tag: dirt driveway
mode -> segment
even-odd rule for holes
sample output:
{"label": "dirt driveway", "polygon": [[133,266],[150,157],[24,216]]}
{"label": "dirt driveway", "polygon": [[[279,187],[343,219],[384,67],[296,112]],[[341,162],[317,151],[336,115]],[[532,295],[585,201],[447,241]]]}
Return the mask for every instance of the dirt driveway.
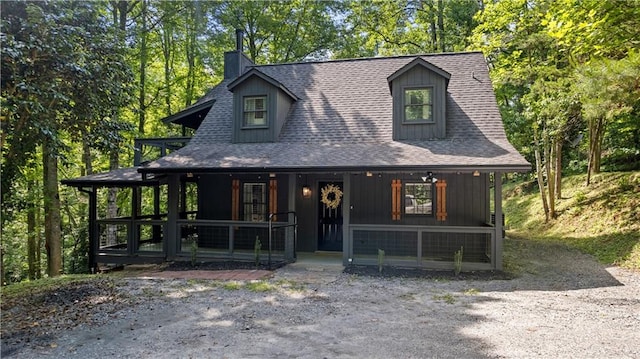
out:
{"label": "dirt driveway", "polygon": [[[83,322],[64,332],[51,329],[47,336],[24,343],[9,342],[3,337],[2,357],[39,358],[45,356],[64,358],[126,357],[147,358],[275,358],[428,358],[432,357],[507,358],[551,357],[578,358],[640,358],[640,274],[614,267],[605,269],[590,257],[561,246],[541,245],[520,240],[508,240],[508,256],[519,258],[518,277],[507,280],[474,280],[383,278],[349,275],[335,269],[300,265],[280,268],[269,279],[258,281],[222,281],[203,279],[168,279],[148,274],[108,279],[121,302],[118,308],[97,302]],[[7,324],[3,315],[3,327]]]}

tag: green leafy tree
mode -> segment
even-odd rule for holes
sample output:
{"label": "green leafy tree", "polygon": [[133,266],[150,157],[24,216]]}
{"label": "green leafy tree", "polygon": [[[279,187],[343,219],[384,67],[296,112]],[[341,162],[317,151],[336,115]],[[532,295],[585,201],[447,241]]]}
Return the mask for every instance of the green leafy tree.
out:
{"label": "green leafy tree", "polygon": [[94,117],[100,113],[109,114],[111,109],[123,105],[126,98],[120,88],[122,82],[114,82],[114,77],[126,83],[128,68],[118,56],[121,52],[121,48],[115,47],[109,29],[101,18],[102,4],[98,3],[44,2],[40,3],[12,2],[2,2],[2,85],[3,115],[6,120],[3,130],[3,167],[2,188],[3,204],[10,203],[16,179],[23,176],[22,171],[36,155],[40,155],[43,166],[43,192],[45,220],[45,244],[47,256],[47,273],[52,277],[62,272],[62,245],[60,193],[58,187],[58,176],[60,161],[71,147],[65,142],[65,137],[91,132],[96,136],[108,136],[107,142],[117,143],[118,134],[112,129],[121,127],[106,116]]}

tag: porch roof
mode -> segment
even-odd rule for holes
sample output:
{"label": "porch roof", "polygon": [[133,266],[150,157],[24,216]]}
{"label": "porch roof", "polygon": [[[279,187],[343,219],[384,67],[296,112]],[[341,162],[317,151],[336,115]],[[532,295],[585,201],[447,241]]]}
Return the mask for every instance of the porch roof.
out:
{"label": "porch roof", "polygon": [[241,144],[228,145],[224,144],[192,145],[141,167],[139,171],[143,173],[198,172],[252,172],[263,171],[286,172],[323,171],[396,171],[422,169],[450,171],[467,170],[502,171],[530,171],[530,165],[511,150],[511,146],[506,139],[497,141],[427,141],[423,142],[393,141],[382,143],[371,142],[355,143],[294,143],[288,142]]}
{"label": "porch roof", "polygon": [[159,184],[159,180],[157,178],[153,179],[143,179],[138,171],[138,167],[130,167],[126,168],[122,168],[106,172],[93,174],[71,179],[65,179],[61,181],[62,184],[77,187],[89,187],[93,186],[102,187],[120,187],[143,186],[151,186]]}

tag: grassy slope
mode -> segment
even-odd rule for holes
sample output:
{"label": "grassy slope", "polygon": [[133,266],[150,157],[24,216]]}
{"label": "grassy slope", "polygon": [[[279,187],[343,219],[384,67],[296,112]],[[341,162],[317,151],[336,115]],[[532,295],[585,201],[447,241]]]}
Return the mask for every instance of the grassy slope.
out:
{"label": "grassy slope", "polygon": [[506,228],[509,236],[544,241],[560,241],[593,255],[601,262],[640,270],[640,171],[604,173],[592,177],[592,185],[585,187],[586,175],[574,175],[563,179],[562,198],[556,202],[558,217],[545,224],[540,196],[536,186],[531,183],[513,183],[504,185],[504,209],[506,216]]}

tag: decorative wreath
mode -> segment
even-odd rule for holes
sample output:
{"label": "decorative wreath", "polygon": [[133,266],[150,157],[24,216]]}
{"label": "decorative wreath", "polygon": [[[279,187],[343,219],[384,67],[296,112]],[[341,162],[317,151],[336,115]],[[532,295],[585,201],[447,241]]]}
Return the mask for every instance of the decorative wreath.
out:
{"label": "decorative wreath", "polygon": [[332,184],[328,184],[323,188],[321,190],[321,202],[327,206],[325,207],[332,209],[336,209],[340,204],[343,193],[338,186]]}

